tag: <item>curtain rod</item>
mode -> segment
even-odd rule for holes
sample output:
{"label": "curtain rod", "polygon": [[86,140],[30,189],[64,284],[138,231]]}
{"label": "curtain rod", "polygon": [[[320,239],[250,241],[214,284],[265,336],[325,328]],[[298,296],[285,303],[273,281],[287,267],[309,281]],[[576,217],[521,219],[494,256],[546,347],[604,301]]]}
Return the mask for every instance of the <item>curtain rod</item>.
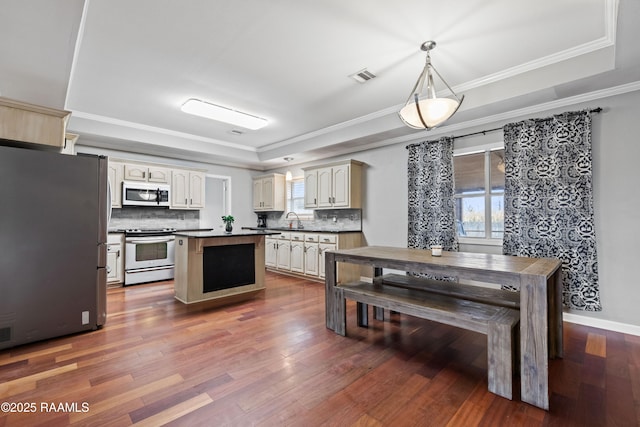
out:
{"label": "curtain rod", "polygon": [[[503,127],[497,127],[499,128],[494,128],[480,131],[461,135],[457,136],[452,136],[451,138],[455,139],[467,137],[481,134],[486,135],[486,133],[498,131],[503,129]],[[601,107],[597,107],[586,111],[590,113],[599,113],[603,110]],[[570,112],[558,114],[558,115],[569,114],[567,115],[577,114],[582,111],[578,111],[576,112]],[[419,145],[422,143],[413,143],[415,144],[410,144],[405,147],[407,149],[411,148],[410,147]],[[532,119],[535,120],[541,120],[539,119]]]}

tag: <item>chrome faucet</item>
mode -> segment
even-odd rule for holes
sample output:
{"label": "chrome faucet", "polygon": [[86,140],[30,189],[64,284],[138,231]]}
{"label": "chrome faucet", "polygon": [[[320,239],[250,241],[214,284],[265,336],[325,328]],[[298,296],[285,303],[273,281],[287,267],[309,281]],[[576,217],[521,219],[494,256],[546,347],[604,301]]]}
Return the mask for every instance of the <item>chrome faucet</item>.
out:
{"label": "chrome faucet", "polygon": [[285,217],[285,220],[288,219],[288,218],[290,214],[294,214],[296,216],[297,220],[297,229],[303,229],[303,226],[300,219],[299,218],[298,214],[294,212],[288,212]]}

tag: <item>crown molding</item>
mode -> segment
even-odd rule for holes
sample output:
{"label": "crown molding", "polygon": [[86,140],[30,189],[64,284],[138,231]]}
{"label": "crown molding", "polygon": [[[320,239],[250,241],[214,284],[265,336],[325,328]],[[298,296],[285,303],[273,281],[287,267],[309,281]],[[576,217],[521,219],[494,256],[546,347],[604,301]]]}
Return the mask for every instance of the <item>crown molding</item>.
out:
{"label": "crown molding", "polygon": [[168,129],[151,126],[98,115],[72,110],[72,118],[75,117],[97,122],[146,132],[159,134],[212,144],[254,153],[257,151],[256,148],[220,140],[172,130]]}

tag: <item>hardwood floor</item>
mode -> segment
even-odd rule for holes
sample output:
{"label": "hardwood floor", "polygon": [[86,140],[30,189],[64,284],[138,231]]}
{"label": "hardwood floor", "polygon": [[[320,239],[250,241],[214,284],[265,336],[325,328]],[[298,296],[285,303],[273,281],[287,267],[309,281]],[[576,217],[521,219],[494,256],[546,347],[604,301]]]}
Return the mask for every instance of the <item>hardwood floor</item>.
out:
{"label": "hardwood floor", "polygon": [[[223,307],[187,306],[174,300],[172,282],[108,290],[108,321],[104,329],[0,351],[0,402],[7,402],[0,413],[0,426],[73,425],[117,426],[139,425],[210,426],[286,425],[299,426],[519,426],[629,426],[640,425],[640,337],[564,323],[565,359],[551,361],[551,412],[546,412],[517,400],[509,401],[487,392],[486,336],[403,315],[393,315],[391,321],[379,322],[370,317],[369,329],[356,327],[355,304],[348,304],[347,338],[325,329],[324,285],[267,272],[267,291],[254,300]],[[24,412],[6,412],[7,408]]]}

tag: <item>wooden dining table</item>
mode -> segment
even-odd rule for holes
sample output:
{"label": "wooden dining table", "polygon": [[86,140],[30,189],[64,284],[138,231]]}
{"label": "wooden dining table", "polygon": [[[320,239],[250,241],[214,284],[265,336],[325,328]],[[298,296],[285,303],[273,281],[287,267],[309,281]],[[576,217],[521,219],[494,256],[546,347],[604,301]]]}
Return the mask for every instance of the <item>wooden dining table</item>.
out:
{"label": "wooden dining table", "polygon": [[343,250],[325,252],[326,327],[335,331],[335,311],[340,303],[336,277],[336,262],[360,264],[373,267],[374,275],[381,275],[384,268],[416,273],[455,277],[462,282],[473,281],[512,286],[520,291],[520,362],[521,400],[543,409],[549,410],[549,358],[559,358],[563,357],[562,326],[562,290],[561,261],[557,259],[443,251],[441,256],[432,256],[429,250],[393,247],[371,246]]}

